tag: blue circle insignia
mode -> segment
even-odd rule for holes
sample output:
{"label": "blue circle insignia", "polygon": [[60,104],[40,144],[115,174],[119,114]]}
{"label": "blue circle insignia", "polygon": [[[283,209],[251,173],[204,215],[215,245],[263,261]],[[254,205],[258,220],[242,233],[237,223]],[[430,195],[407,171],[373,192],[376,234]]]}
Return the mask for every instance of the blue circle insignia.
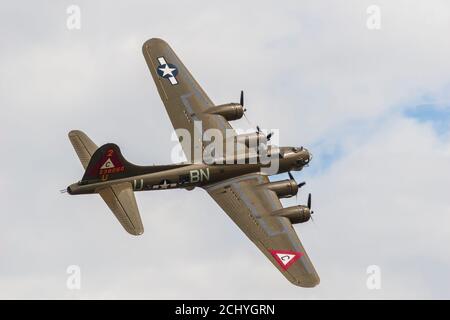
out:
{"label": "blue circle insignia", "polygon": [[158,75],[164,78],[167,78],[176,77],[178,73],[178,70],[176,66],[172,64],[168,63],[167,63],[157,67],[157,71]]}

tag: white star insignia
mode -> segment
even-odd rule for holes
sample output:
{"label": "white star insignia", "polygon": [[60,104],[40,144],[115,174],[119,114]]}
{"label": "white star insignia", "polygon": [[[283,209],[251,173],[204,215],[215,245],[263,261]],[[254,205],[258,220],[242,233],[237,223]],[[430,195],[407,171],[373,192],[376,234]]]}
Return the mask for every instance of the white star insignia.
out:
{"label": "white star insignia", "polygon": [[169,76],[173,77],[173,71],[177,69],[175,68],[170,68],[168,64],[166,64],[165,67],[159,67],[161,68],[157,68],[164,73],[163,74],[162,76],[165,77],[167,75],[171,75]]}
{"label": "white star insignia", "polygon": [[169,185],[167,182],[167,180],[164,180],[163,184],[160,186],[164,189],[167,189]]}

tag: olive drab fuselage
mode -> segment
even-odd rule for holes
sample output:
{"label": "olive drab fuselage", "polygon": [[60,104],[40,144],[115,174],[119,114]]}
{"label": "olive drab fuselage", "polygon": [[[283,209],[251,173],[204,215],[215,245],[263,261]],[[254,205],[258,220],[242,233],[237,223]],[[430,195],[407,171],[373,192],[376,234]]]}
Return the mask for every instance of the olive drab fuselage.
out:
{"label": "olive drab fuselage", "polygon": [[[145,173],[145,168],[152,172],[153,166],[143,167],[144,174],[133,175],[119,179],[108,180],[91,183],[86,183],[82,181],[70,185],[66,190],[71,194],[83,194],[96,193],[103,188],[113,183],[130,182],[134,191],[162,190],[167,189],[182,188],[190,190],[196,187],[201,187],[219,182],[242,175],[259,172],[265,175],[265,171],[270,169],[272,162],[268,163],[257,160],[252,164],[247,157],[246,163],[220,164],[187,164],[174,165],[171,169],[155,172]],[[275,172],[270,174],[277,174],[293,170],[300,170],[309,163],[311,156],[307,149],[303,148],[298,148],[284,147],[279,149],[281,156],[271,161],[278,161]]]}

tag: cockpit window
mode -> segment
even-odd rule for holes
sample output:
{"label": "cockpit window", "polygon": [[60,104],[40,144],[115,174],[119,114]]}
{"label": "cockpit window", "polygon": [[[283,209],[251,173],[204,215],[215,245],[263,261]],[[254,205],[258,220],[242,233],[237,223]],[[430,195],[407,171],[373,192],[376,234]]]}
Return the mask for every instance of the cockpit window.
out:
{"label": "cockpit window", "polygon": [[303,148],[300,148],[294,147],[293,146],[292,151],[296,153],[301,151]]}

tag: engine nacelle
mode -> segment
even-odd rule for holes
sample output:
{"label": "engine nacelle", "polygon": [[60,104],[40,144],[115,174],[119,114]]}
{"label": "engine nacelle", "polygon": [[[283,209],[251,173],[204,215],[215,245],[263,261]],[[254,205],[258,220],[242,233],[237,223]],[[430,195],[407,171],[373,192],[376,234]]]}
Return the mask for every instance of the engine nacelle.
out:
{"label": "engine nacelle", "polygon": [[306,206],[300,205],[296,206],[294,206],[281,209],[273,212],[272,215],[276,216],[285,217],[289,219],[292,224],[294,224],[306,222],[311,218],[311,213],[310,209]]}
{"label": "engine nacelle", "polygon": [[225,104],[216,106],[209,109],[207,112],[211,114],[215,114],[223,116],[227,121],[231,121],[241,119],[244,114],[244,109],[242,105],[235,103],[228,103],[230,104]]}
{"label": "engine nacelle", "polygon": [[279,198],[288,198],[293,196],[297,194],[299,189],[297,184],[295,180],[289,179],[291,180],[286,180],[271,182],[266,185],[268,189],[273,191],[276,193]]}

